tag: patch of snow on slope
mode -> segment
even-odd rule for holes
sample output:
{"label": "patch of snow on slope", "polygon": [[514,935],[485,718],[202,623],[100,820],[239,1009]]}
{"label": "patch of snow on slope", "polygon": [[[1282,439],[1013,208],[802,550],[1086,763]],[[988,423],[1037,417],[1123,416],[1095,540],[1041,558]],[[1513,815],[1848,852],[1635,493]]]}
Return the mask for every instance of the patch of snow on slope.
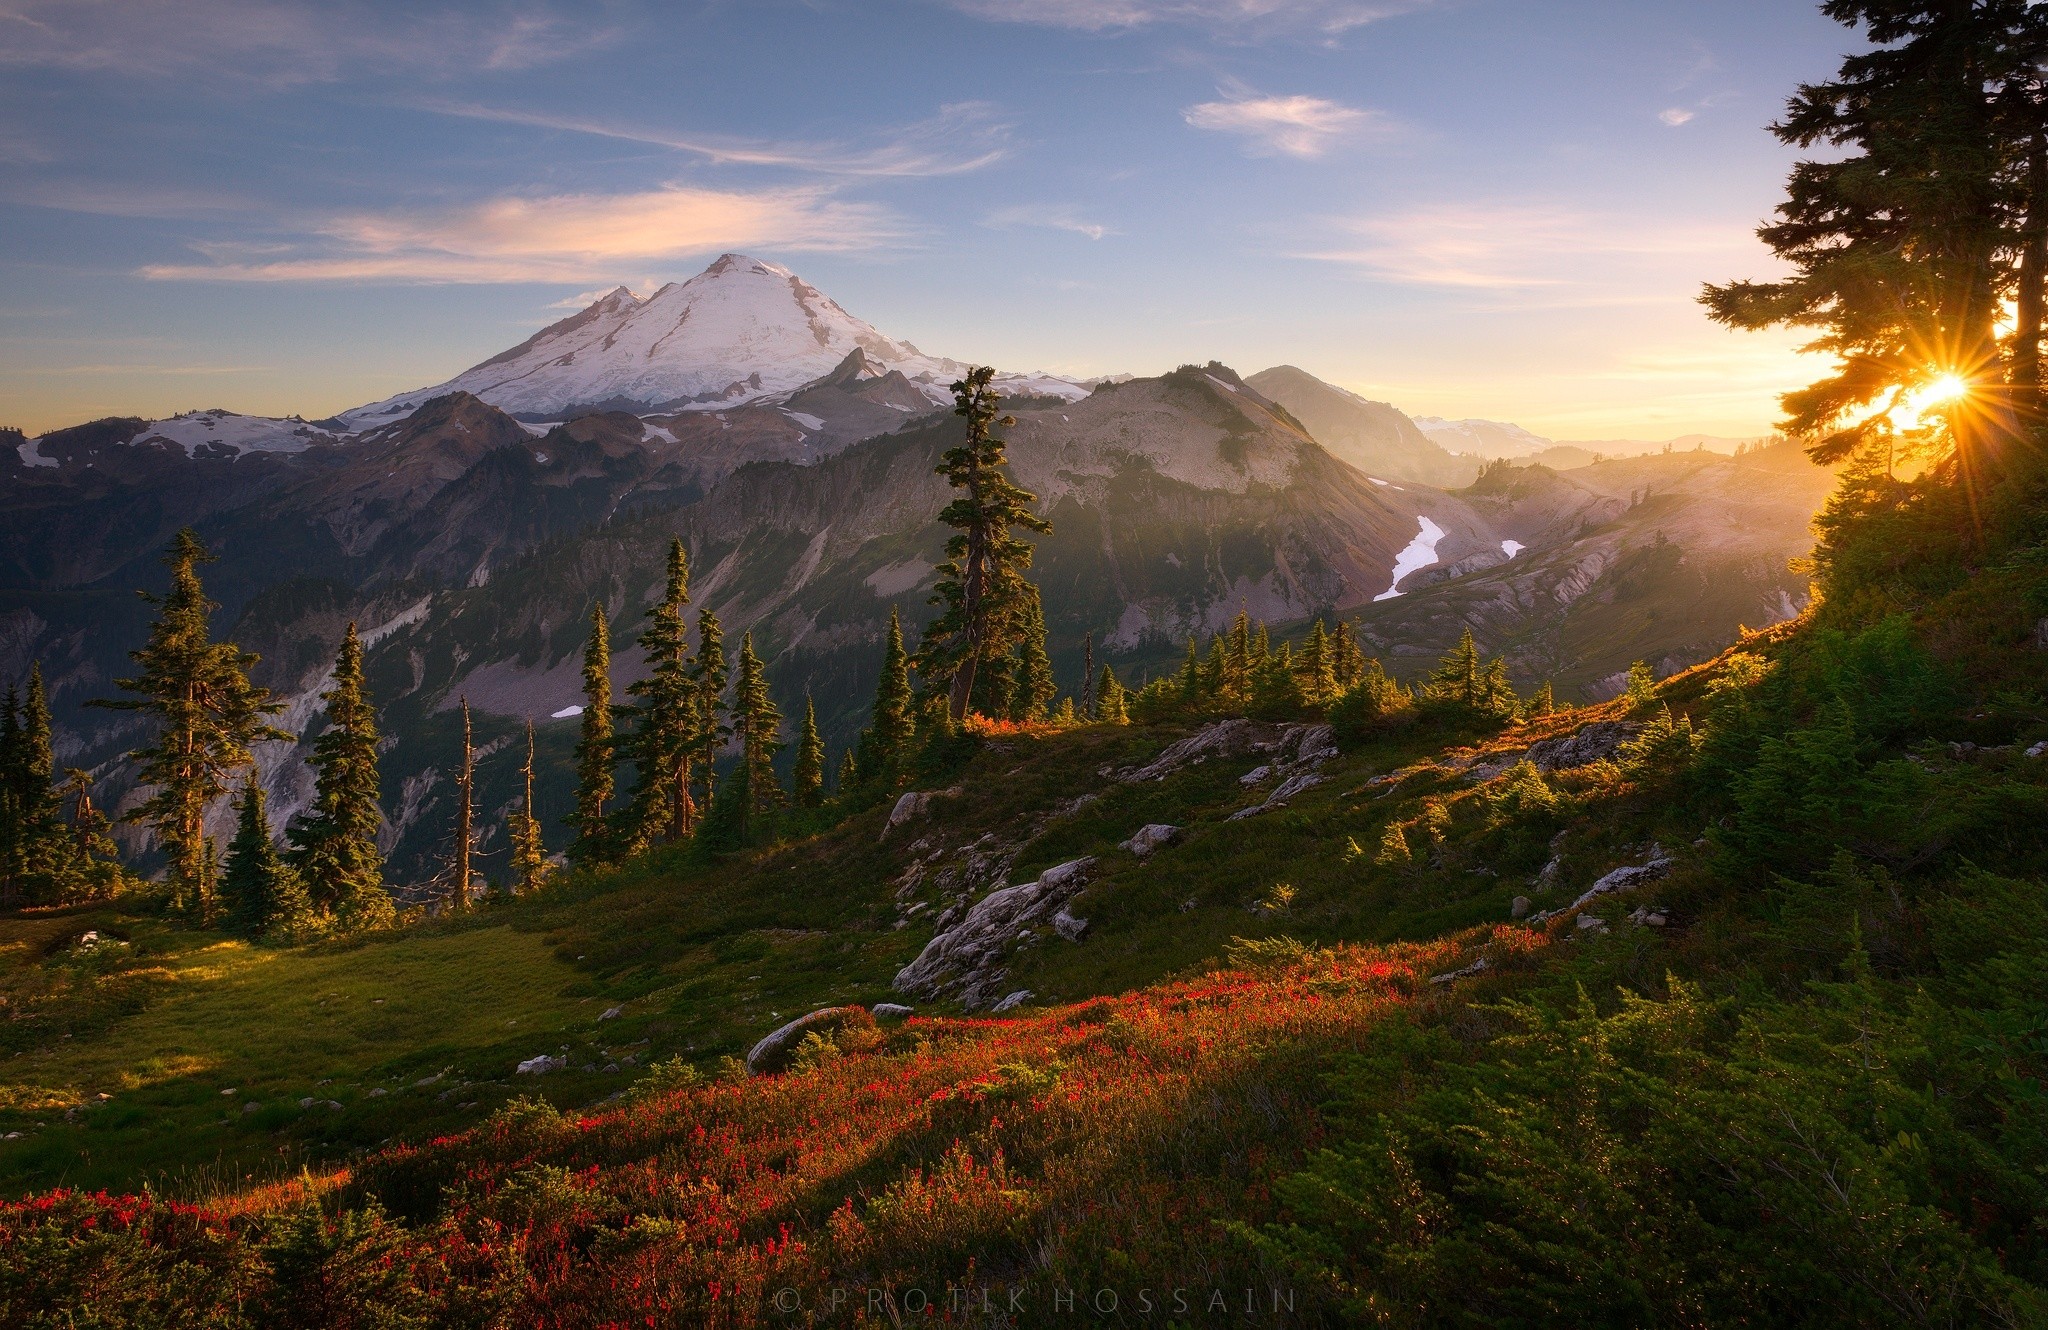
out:
{"label": "patch of snow on slope", "polygon": [[40,437],[28,439],[19,445],[17,450],[25,465],[31,467],[44,467],[55,468],[60,466],[59,460],[42,456],[39,449]]}
{"label": "patch of snow on slope", "polygon": [[572,705],[551,713],[551,718],[558,719],[570,718],[580,716],[584,709],[581,705]]}
{"label": "patch of snow on slope", "polygon": [[785,409],[783,413],[807,431],[814,432],[821,430],[825,427],[826,421],[816,416]]}
{"label": "patch of snow on slope", "polygon": [[239,456],[254,452],[299,453],[319,442],[335,438],[296,417],[280,419],[246,416],[221,409],[192,412],[152,423],[130,441],[134,445],[165,443],[179,446],[192,458],[202,448],[227,448]]}
{"label": "patch of snow on slope", "polygon": [[1392,581],[1388,590],[1375,597],[1375,603],[1400,596],[1399,584],[1406,576],[1436,563],[1436,546],[1447,532],[1427,517],[1419,517],[1419,534],[1398,556],[1392,574]]}
{"label": "patch of snow on slope", "polygon": [[1517,555],[1526,547],[1523,543],[1512,540],[1502,540],[1501,547],[1506,556],[1511,559]]}

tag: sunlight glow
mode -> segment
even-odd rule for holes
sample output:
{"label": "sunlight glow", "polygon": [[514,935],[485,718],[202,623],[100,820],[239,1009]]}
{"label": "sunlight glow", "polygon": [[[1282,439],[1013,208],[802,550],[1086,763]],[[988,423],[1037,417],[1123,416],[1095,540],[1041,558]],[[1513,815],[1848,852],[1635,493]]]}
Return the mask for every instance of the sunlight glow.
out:
{"label": "sunlight glow", "polygon": [[1913,428],[1925,422],[1928,415],[1949,404],[1968,396],[1974,388],[1970,381],[1960,375],[1951,372],[1941,374],[1924,386],[1906,395],[1894,420],[1897,424],[1906,428]]}

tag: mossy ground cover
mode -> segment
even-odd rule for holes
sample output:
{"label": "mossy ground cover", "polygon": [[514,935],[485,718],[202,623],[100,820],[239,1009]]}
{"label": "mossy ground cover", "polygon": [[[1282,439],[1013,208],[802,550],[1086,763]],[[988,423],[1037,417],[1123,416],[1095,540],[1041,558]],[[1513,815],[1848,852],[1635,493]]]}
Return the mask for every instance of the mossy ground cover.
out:
{"label": "mossy ground cover", "polygon": [[[1423,768],[1398,786],[1361,790],[1367,777],[1416,764],[1432,740],[1398,736],[1331,763],[1328,781],[1290,809],[1231,824],[1221,819],[1256,797],[1237,782],[1255,757],[1200,764],[1162,781],[1120,785],[1104,774],[1147,760],[1189,728],[1172,724],[995,737],[934,783],[959,785],[924,821],[883,835],[888,801],[765,849],[714,859],[687,850],[647,856],[620,870],[567,877],[544,893],[351,945],[261,947],[112,907],[19,915],[0,923],[0,980],[11,1006],[0,1078],[0,1133],[0,1186],[13,1195],[54,1186],[158,1187],[197,1195],[469,1126],[518,1093],[572,1108],[606,1101],[656,1062],[680,1056],[708,1075],[779,1023],[822,1005],[891,999],[890,980],[929,938],[934,910],[903,925],[894,886],[919,841],[1028,836],[1009,881],[1083,854],[1099,856],[1098,879],[1076,907],[1095,923],[1085,944],[1047,938],[1016,953],[1012,972],[1045,1003],[1113,993],[1213,964],[1235,937],[1287,933],[1314,942],[1418,938],[1501,917],[1525,881],[1462,871],[1458,853],[1436,849],[1399,868],[1348,853],[1462,778]],[[1188,826],[1185,841],[1141,864],[1117,844],[1155,820]],[[541,1054],[568,1054],[570,1069],[538,1078],[513,1074],[517,1062]],[[1271,908],[1276,884],[1296,889],[1284,911]],[[106,940],[84,953],[70,943],[89,930]],[[1101,797],[1059,816],[1087,793]]]}

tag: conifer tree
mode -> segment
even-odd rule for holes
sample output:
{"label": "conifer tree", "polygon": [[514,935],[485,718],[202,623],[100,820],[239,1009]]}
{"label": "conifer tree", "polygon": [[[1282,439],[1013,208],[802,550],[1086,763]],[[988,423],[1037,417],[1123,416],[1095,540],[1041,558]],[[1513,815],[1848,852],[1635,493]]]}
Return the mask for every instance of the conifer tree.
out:
{"label": "conifer tree", "polygon": [[1203,701],[1201,663],[1196,635],[1191,633],[1188,637],[1185,658],[1176,679],[1178,698],[1183,707],[1192,709],[1200,706]]}
{"label": "conifer tree", "polygon": [[1047,650],[1047,633],[1040,596],[1036,587],[1026,583],[1023,635],[1010,705],[1011,718],[1025,723],[1044,719],[1057,692],[1052,665]]}
{"label": "conifer tree", "polygon": [[943,608],[926,630],[916,663],[920,675],[932,687],[945,680],[950,721],[957,726],[967,715],[979,667],[1004,658],[1018,643],[1025,627],[1025,571],[1031,565],[1032,547],[1013,534],[1020,529],[1047,535],[1052,525],[1031,511],[1037,497],[1015,485],[1008,475],[1005,442],[992,431],[1015,423],[1009,416],[998,417],[1000,398],[990,387],[994,369],[979,366],[951,386],[956,398],[955,414],[966,420],[967,436],[963,445],[945,452],[938,470],[960,494],[938,515],[941,522],[958,532],[949,541],[932,603]]}
{"label": "conifer tree", "polygon": [[1248,707],[1250,702],[1253,661],[1253,638],[1250,617],[1242,608],[1228,631],[1223,686],[1224,700],[1228,706],[1239,710]]}
{"label": "conifer tree", "polygon": [[[854,749],[849,749],[843,752],[837,775],[837,787],[843,793],[855,787],[863,778],[863,769]],[[862,737],[864,741],[868,736],[864,733]]]}
{"label": "conifer tree", "polygon": [[1656,678],[1651,668],[1645,661],[1637,661],[1630,665],[1624,695],[1626,706],[1632,714],[1651,711],[1658,703]]}
{"label": "conifer tree", "polygon": [[1200,666],[1199,694],[1214,707],[1228,710],[1231,704],[1228,687],[1229,668],[1227,643],[1224,635],[1219,634],[1211,638],[1209,648]]}
{"label": "conifer tree", "polygon": [[1490,659],[1482,676],[1480,709],[1487,714],[1501,719],[1511,719],[1520,711],[1521,703],[1509,679],[1504,659],[1496,657]]}
{"label": "conifer tree", "polygon": [[1340,619],[1332,635],[1333,659],[1333,670],[1339,693],[1347,692],[1363,678],[1364,656],[1357,642],[1352,624]]}
{"label": "conifer tree", "polygon": [[93,778],[87,770],[71,768],[61,792],[71,805],[71,852],[66,877],[69,891],[77,899],[100,899],[114,896],[124,876],[117,847],[112,838],[110,820],[92,801]]}
{"label": "conifer tree", "polygon": [[769,692],[763,661],[754,653],[750,633],[743,635],[739,656],[733,708],[735,736],[741,744],[741,764],[746,770],[746,813],[750,816],[773,808],[782,802],[783,794],[772,765],[783,744],[778,740],[781,715]]}
{"label": "conifer tree", "polygon": [[[1776,218],[1758,233],[1791,272],[1781,280],[1708,286],[1701,297],[1713,318],[1736,328],[1798,327],[1819,332],[1809,345],[1836,357],[1833,373],[1783,397],[1787,434],[1806,439],[1816,461],[1837,462],[1870,444],[1952,454],[1970,478],[2011,428],[1998,326],[2006,301],[2016,301],[2012,395],[2030,415],[2041,333],[2041,248],[2033,243],[2048,203],[2029,187],[2039,180],[2029,161],[2041,145],[2041,17],[2038,6],[2001,0],[1827,0],[1826,14],[1862,31],[1872,48],[1846,58],[1834,80],[1801,86],[1773,133],[1801,150],[1824,146],[1823,159],[1796,162]],[[1902,425],[1889,408],[1948,375],[1972,387],[1935,429]]]}
{"label": "conifer tree", "polygon": [[1078,699],[1079,716],[1086,721],[1099,719],[1096,702],[1096,683],[1094,666],[1093,635],[1092,630],[1084,634],[1082,685]]}
{"label": "conifer tree", "polygon": [[534,813],[534,772],[535,749],[533,722],[529,719],[526,724],[526,755],[523,769],[524,791],[520,809],[510,818],[511,868],[516,889],[521,895],[537,890],[543,883],[548,870],[540,823]]}
{"label": "conifer tree", "polygon": [[236,802],[237,830],[229,845],[221,880],[223,921],[228,929],[246,937],[255,937],[305,924],[314,911],[300,874],[277,853],[265,811],[265,795],[253,771],[248,775]]}
{"label": "conifer tree", "polygon": [[577,831],[567,853],[576,862],[603,862],[612,856],[608,806],[614,790],[615,745],[611,699],[609,635],[603,602],[593,606],[591,634],[584,655],[582,676],[584,699],[576,754],[578,778],[576,811],[570,823]]}
{"label": "conifer tree", "polygon": [[20,867],[17,859],[21,836],[19,796],[22,763],[18,687],[10,685],[0,697],[0,904],[11,906],[20,903],[22,888]]}
{"label": "conifer tree", "polygon": [[1278,651],[1266,657],[1254,667],[1250,713],[1255,716],[1277,719],[1297,714],[1303,705],[1303,695],[1296,673],[1291,645],[1283,641]]}
{"label": "conifer tree", "polygon": [[799,737],[797,755],[792,775],[793,798],[798,807],[815,808],[823,803],[826,766],[825,748],[817,723],[814,701],[807,692]]}
{"label": "conifer tree", "polygon": [[317,773],[315,798],[309,812],[290,829],[291,861],[317,907],[333,912],[347,928],[382,926],[396,913],[382,882],[382,861],[376,837],[382,824],[376,717],[364,683],[362,647],[355,623],[349,623],[334,665],[332,688],[323,693],[329,726],[314,743],[312,763]]}
{"label": "conifer tree", "polygon": [[695,728],[698,766],[696,778],[701,795],[700,804],[708,806],[713,799],[716,759],[733,732],[726,722],[727,711],[724,695],[729,676],[727,658],[723,648],[722,628],[717,616],[707,608],[699,611],[697,622],[699,644],[692,661],[690,677],[696,692]]}
{"label": "conifer tree", "polygon": [[1557,708],[1554,698],[1552,684],[1546,680],[1526,703],[1525,712],[1528,716],[1537,717],[1551,715]]}
{"label": "conifer tree", "polygon": [[909,662],[896,609],[892,606],[882,671],[875,698],[870,729],[873,772],[862,772],[885,786],[893,785],[907,767],[914,748],[917,716],[909,675]]}
{"label": "conifer tree", "polygon": [[1391,866],[1409,862],[1412,856],[1403,828],[1399,822],[1388,823],[1383,833],[1375,858],[1375,864],[1383,866]]}
{"label": "conifer tree", "polygon": [[51,722],[39,663],[32,667],[26,694],[19,706],[19,722],[10,735],[0,735],[0,748],[7,750],[4,798],[10,820],[8,861],[4,870],[9,886],[7,898],[50,903],[63,897],[65,873],[72,857],[60,810],[61,800],[54,781],[54,757]]}
{"label": "conifer tree", "polygon": [[625,817],[624,843],[630,850],[682,839],[693,831],[697,815],[692,790],[692,770],[697,753],[697,692],[692,680],[683,607],[688,603],[688,558],[679,537],[670,546],[664,595],[650,610],[638,643],[651,670],[648,677],[629,686],[629,693],[641,700],[631,712],[634,728],[625,745],[635,765],[635,785]]}
{"label": "conifer tree", "polygon": [[1434,698],[1473,708],[1480,706],[1484,690],[1484,666],[1470,627],[1465,627],[1458,643],[1429,675],[1428,684],[1430,695]]}
{"label": "conifer tree", "polygon": [[1128,723],[1128,694],[1117,678],[1111,666],[1105,662],[1102,668],[1096,691],[1097,719],[1105,723],[1121,725]]}
{"label": "conifer tree", "polygon": [[1333,646],[1321,619],[1316,619],[1312,626],[1302,652],[1294,663],[1294,674],[1303,702],[1310,706],[1325,706],[1338,695],[1338,689]]}
{"label": "conifer tree", "polygon": [[171,571],[171,588],[164,597],[144,596],[161,610],[144,647],[130,655],[141,668],[135,677],[114,681],[133,698],[95,701],[94,705],[149,714],[157,724],[156,741],[128,755],[139,765],[139,780],[157,791],[130,816],[153,827],[166,852],[172,905],[208,921],[214,912],[214,851],[204,828],[205,811],[227,790],[230,779],[253,762],[250,744],[291,738],[266,721],[283,707],[247,677],[258,658],[229,643],[212,642],[207,621],[215,606],[205,596],[197,567],[213,557],[189,527],[174,538],[163,561]]}
{"label": "conifer tree", "polygon": [[461,700],[462,726],[462,754],[456,782],[457,806],[450,891],[447,900],[448,909],[457,912],[466,910],[469,904],[472,876],[474,789],[474,752],[470,709],[465,696]]}

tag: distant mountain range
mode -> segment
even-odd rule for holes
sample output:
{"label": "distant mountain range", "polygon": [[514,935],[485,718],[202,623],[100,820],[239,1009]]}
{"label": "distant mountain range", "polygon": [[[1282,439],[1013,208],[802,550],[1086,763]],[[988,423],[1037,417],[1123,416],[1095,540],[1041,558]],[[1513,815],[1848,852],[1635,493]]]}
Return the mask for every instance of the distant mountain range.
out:
{"label": "distant mountain range", "polygon": [[[926,617],[945,489],[934,462],[958,435],[945,385],[964,368],[882,335],[783,269],[732,254],[643,302],[622,291],[446,383],[316,422],[201,412],[156,422],[123,417],[0,442],[0,685],[43,662],[60,722],[59,759],[107,776],[114,799],[135,798],[121,755],[138,737],[129,717],[80,706],[111,691],[149,619],[133,590],[161,586],[160,549],[177,527],[194,525],[221,557],[206,573],[220,632],[263,654],[258,678],[287,700],[290,728],[318,731],[319,693],[344,624],[367,630],[370,685],[384,712],[387,843],[400,877],[429,863],[444,839],[455,703],[469,699],[485,746],[510,744],[527,717],[540,723],[543,814],[566,803],[579,653],[593,601],[613,614],[619,686],[643,669],[630,644],[675,535],[691,549],[694,598],[763,650],[786,715],[813,696],[835,750],[860,726],[892,604],[914,633]],[[1637,657],[1672,667],[1705,657],[1737,631],[1797,612],[1805,585],[1789,568],[1830,478],[1787,447],[1736,457],[1689,450],[1562,470],[1533,464],[1470,489],[1485,459],[1444,441],[1554,458],[1556,446],[1512,427],[1421,422],[1284,365],[1245,378],[1214,362],[1151,378],[1079,383],[1046,375],[1004,374],[1014,471],[1056,525],[1036,557],[1062,688],[1077,687],[1082,636],[1129,676],[1169,666],[1188,633],[1214,631],[1242,608],[1279,627],[1325,613],[1351,617],[1395,668],[1411,674],[1469,625],[1528,682],[1552,677],[1566,694],[1599,695]],[[261,761],[280,822],[311,797],[304,747],[274,744]],[[485,762],[481,797],[496,846],[512,793],[510,764]]]}

